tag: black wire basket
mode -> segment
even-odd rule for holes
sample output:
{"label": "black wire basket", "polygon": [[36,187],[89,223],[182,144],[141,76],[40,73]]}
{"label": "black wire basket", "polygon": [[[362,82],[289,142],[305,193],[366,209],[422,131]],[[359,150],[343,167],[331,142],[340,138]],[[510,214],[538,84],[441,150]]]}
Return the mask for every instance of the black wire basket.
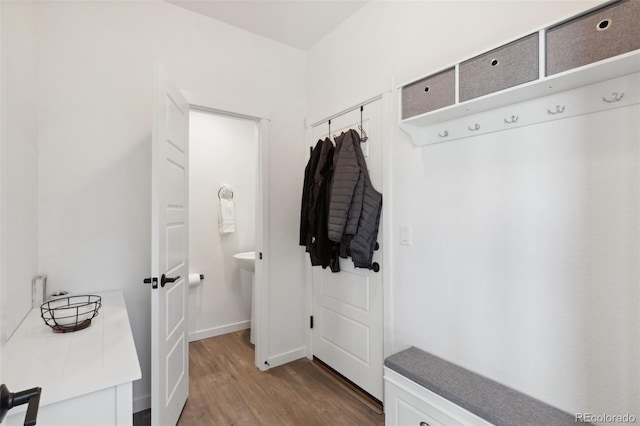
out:
{"label": "black wire basket", "polygon": [[81,295],[60,298],[49,301],[41,305],[41,316],[46,324],[53,329],[54,333],[65,333],[85,329],[91,325],[91,319],[98,315],[98,312],[101,306],[101,296],[93,295]]}

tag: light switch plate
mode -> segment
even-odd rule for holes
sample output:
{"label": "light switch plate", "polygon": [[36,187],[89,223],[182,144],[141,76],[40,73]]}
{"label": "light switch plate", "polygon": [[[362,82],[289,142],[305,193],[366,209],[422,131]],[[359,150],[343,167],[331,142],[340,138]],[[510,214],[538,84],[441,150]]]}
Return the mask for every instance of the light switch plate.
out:
{"label": "light switch plate", "polygon": [[412,230],[410,225],[400,225],[400,244],[403,245],[410,246],[412,242]]}

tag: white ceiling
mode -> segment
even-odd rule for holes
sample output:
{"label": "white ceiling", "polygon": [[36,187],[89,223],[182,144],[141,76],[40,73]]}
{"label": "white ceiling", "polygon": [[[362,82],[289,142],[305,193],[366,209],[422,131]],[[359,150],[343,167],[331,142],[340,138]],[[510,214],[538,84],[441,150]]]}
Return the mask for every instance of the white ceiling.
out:
{"label": "white ceiling", "polygon": [[165,0],[175,5],[215,19],[305,51],[309,49],[317,42],[364,5],[367,1],[309,0],[284,0],[280,1],[266,0],[261,1],[245,0],[228,1],[224,0]]}

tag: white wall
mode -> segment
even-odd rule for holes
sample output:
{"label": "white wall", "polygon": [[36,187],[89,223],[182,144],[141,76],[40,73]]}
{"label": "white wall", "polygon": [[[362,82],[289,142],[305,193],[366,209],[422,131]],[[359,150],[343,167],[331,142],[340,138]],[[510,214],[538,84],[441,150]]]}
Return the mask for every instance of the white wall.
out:
{"label": "white wall", "polygon": [[31,280],[38,272],[38,197],[37,192],[38,170],[38,157],[37,153],[38,129],[37,91],[34,84],[37,64],[37,40],[36,35],[37,11],[32,2],[2,2],[3,80],[2,96],[5,109],[3,134],[2,195],[2,243],[3,247],[1,265],[3,283],[9,283],[11,287],[6,294],[10,295],[5,306],[6,331],[10,336],[31,308]]}
{"label": "white wall", "polygon": [[[251,308],[252,277],[248,271],[241,270],[233,257],[236,252],[255,251],[256,185],[258,145],[257,122],[241,118],[191,110],[189,129],[189,272],[205,274],[205,278],[200,284],[189,289],[189,332],[191,341],[249,327]],[[235,233],[220,234],[218,225],[219,209],[218,191],[224,184],[232,188],[235,211]]]}
{"label": "white wall", "polygon": [[[397,125],[398,90],[393,91],[392,113],[391,179],[390,207],[392,240],[385,249],[392,251],[391,282],[391,338],[393,352],[414,345],[570,412],[640,413],[640,372],[636,361],[640,358],[640,310],[639,269],[638,106],[630,107],[421,148],[414,147]],[[591,7],[593,2],[433,2],[370,2],[310,50],[308,79],[310,122],[314,122],[400,84],[438,70]],[[399,225],[413,226],[413,246],[399,246]]]}
{"label": "white wall", "polygon": [[293,302],[302,298],[302,256],[297,246],[299,189],[303,171],[291,168],[292,160],[304,158],[304,131],[305,55],[299,51],[160,1],[128,2],[37,2],[39,21],[37,89],[39,110],[39,270],[48,274],[50,288],[81,292],[123,288],[144,378],[134,384],[134,409],[146,408],[150,391],[150,289],[141,282],[150,272],[150,153],[153,62],[160,61],[179,88],[216,100],[233,100],[238,106],[268,111],[270,116],[270,226],[272,233],[266,253],[270,263],[270,334],[269,357],[295,350],[304,346],[303,307]]}

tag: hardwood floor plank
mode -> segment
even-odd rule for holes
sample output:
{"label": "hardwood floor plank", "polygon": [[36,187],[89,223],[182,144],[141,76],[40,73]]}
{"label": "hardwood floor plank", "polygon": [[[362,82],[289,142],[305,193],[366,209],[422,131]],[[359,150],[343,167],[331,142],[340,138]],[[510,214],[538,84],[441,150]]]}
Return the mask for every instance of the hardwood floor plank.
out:
{"label": "hardwood floor plank", "polygon": [[316,367],[306,358],[263,372],[254,367],[254,349],[248,340],[249,330],[238,332],[190,343],[190,391],[189,398],[178,423],[183,426],[213,425],[300,426],[339,426],[343,425],[384,426],[384,415],[377,413],[359,400],[354,394]]}

